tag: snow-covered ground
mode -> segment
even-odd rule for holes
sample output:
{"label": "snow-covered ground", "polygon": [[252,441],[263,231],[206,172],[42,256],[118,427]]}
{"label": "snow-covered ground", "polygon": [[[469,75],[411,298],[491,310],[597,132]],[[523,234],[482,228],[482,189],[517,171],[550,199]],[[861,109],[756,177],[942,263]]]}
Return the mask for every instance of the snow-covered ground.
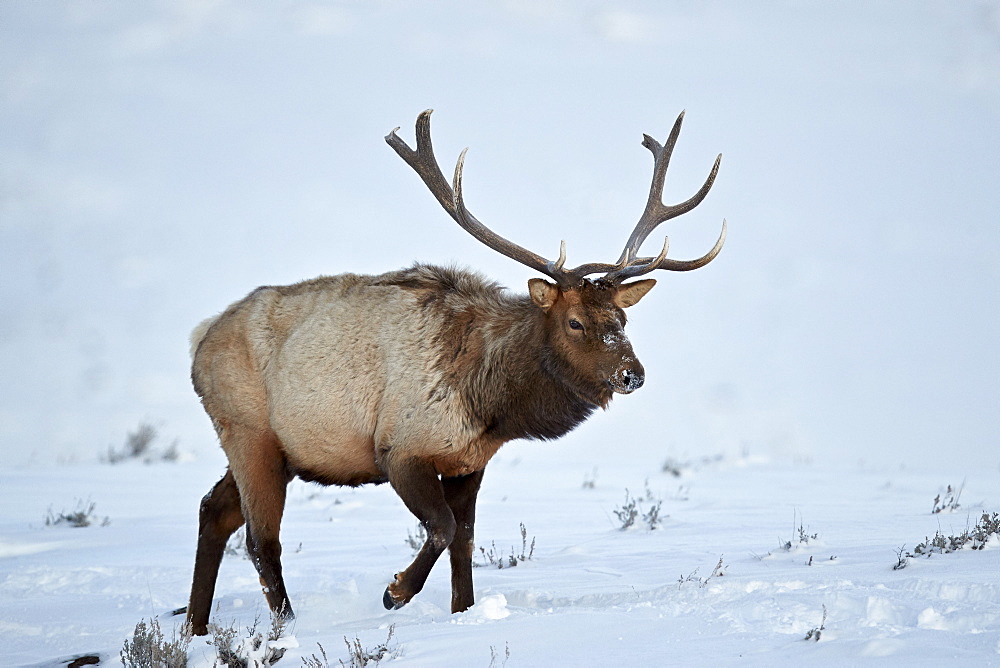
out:
{"label": "snow-covered ground", "polygon": [[669,233],[672,258],[696,258],[712,246],[724,218],[729,222],[726,248],[711,266],[693,273],[663,275],[654,293],[630,314],[629,335],[648,373],[645,389],[617,407],[616,418],[582,426],[594,442],[613,439],[621,424],[665,430],[666,445],[735,456],[749,445],[755,452],[837,462],[938,466],[943,452],[972,466],[997,467],[1000,448],[1000,280],[997,169],[1000,141],[1000,8],[993,2],[873,3],[603,0],[284,3],[192,0],[115,3],[84,1],[0,2],[0,375],[11,389],[0,394],[0,466],[84,459],[147,420],[192,451],[213,447],[188,381],[187,336],[196,324],[260,285],[279,285],[339,272],[382,273],[417,262],[465,264],[522,293],[532,273],[462,233],[382,139],[395,126],[410,143],[417,113],[432,107],[435,149],[446,171],[467,145],[465,192],[470,209],[496,232],[548,258],[566,241],[569,266],[616,258],[645,202],[652,166],[641,133],[664,140],[679,111],[688,111],[664,190],[668,202],[683,201],[699,188],[719,152],[724,156],[714,189],[699,207],[652,234],[642,252],[656,253]]}
{"label": "snow-covered ground", "polygon": [[[407,534],[416,532],[414,520],[387,486],[343,490],[293,482],[283,529],[285,575],[297,615],[283,643],[292,646],[278,665],[298,665],[324,647],[332,664],[348,659],[344,636],[375,648],[394,624],[392,665],[491,665],[491,651],[509,666],[599,665],[854,665],[865,664],[922,665],[957,659],[988,665],[1000,663],[1000,544],[995,536],[986,548],[909,559],[906,568],[894,570],[900,548],[909,551],[935,533],[957,535],[1000,506],[1000,472],[971,470],[963,481],[906,469],[837,468],[745,457],[680,462],[680,477],[661,469],[668,456],[631,458],[624,443],[608,452],[582,455],[561,444],[516,444],[501,451],[489,468],[480,499],[476,544],[509,555],[522,553],[521,522],[535,546],[532,558],[512,568],[475,568],[477,605],[463,614],[450,615],[447,559],[441,559],[422,593],[400,611],[384,611],[380,597],[392,574],[410,562]],[[163,614],[186,603],[195,542],[197,502],[222,471],[221,457],[173,464],[91,464],[4,472],[0,487],[0,665],[34,664],[81,653],[98,653],[112,665],[137,622],[158,614],[167,636],[180,620]],[[216,624],[248,627],[268,612],[252,564],[238,555],[225,558],[217,587]],[[47,513],[76,509],[79,500],[94,504],[94,516],[109,523],[82,528],[44,526]],[[643,513],[661,499],[662,520],[654,531],[641,520],[624,532],[614,512],[624,505],[626,488]],[[935,497],[949,486],[963,486],[957,510],[932,515]],[[202,639],[189,646],[192,665],[209,666],[215,653]],[[804,638],[822,626],[818,643]]]}

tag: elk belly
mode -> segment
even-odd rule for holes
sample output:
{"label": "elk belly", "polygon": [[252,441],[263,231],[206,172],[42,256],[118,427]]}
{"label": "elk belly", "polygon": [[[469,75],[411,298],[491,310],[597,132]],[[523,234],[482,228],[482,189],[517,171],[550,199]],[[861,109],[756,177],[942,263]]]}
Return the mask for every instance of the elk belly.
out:
{"label": "elk belly", "polygon": [[376,463],[374,443],[372,437],[360,436],[346,437],[334,441],[296,442],[293,448],[286,448],[285,453],[292,470],[302,479],[328,485],[339,485],[354,486],[370,483],[385,482],[386,476]]}

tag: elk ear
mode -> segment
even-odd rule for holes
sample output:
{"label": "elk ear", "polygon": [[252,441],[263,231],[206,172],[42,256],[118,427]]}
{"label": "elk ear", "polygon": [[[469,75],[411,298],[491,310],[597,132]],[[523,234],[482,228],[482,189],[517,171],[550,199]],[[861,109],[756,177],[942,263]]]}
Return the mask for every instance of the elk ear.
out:
{"label": "elk ear", "polygon": [[620,285],[614,299],[614,303],[620,308],[625,309],[639,302],[641,299],[656,283],[656,279],[645,279],[626,284]]}
{"label": "elk ear", "polygon": [[544,310],[548,310],[557,300],[559,295],[559,290],[558,286],[538,278],[532,278],[528,282],[529,295],[534,303]]}

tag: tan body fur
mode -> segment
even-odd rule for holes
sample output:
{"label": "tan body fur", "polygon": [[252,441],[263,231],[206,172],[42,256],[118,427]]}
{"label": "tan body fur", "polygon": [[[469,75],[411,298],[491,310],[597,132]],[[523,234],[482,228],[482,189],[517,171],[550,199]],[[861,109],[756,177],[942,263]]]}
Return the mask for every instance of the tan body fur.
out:
{"label": "tan body fur", "polygon": [[[448,378],[449,368],[440,361],[449,327],[440,312],[450,311],[451,318],[473,317],[470,312],[495,310],[502,293],[490,283],[465,277],[468,290],[433,308],[422,304],[438,290],[432,275],[425,278],[410,272],[395,272],[381,276],[343,275],[316,279],[281,288],[260,288],[194,333],[203,335],[194,358],[193,381],[205,407],[218,425],[234,421],[258,431],[273,430],[291,469],[300,476],[329,484],[354,485],[387,480],[385,459],[401,448],[409,455],[433,460],[440,475],[464,475],[482,468],[502,443],[483,435],[484,425],[472,424],[466,406]],[[238,461],[245,453],[226,450],[231,461]],[[429,287],[416,287],[423,278]]]}

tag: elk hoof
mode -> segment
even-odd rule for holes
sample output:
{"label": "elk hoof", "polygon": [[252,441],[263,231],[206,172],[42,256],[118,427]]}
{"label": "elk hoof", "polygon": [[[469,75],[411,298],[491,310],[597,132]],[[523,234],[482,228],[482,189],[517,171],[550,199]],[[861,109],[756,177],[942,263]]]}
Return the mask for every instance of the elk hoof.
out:
{"label": "elk hoof", "polygon": [[387,587],[383,596],[383,604],[386,610],[394,610],[403,607],[407,601],[403,600],[397,601],[392,595],[388,586]]}

